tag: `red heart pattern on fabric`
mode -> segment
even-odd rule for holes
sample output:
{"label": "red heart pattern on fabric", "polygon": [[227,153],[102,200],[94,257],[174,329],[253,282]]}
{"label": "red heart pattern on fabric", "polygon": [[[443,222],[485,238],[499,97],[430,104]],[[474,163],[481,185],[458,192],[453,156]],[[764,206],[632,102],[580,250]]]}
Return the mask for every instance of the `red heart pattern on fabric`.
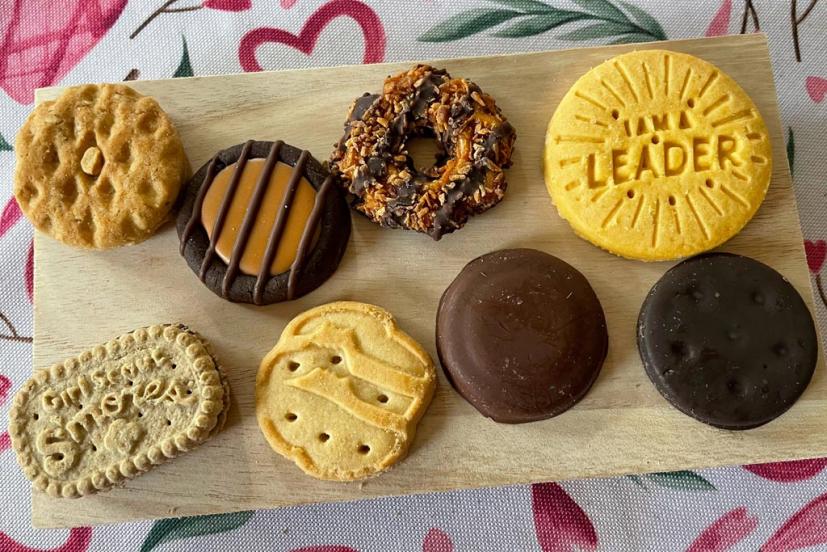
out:
{"label": "red heart pattern on fabric", "polygon": [[454,552],[454,545],[449,535],[444,531],[435,527],[429,530],[424,539],[422,546],[422,552]]}
{"label": "red heart pattern on fabric", "polygon": [[811,273],[816,274],[820,272],[827,254],[827,243],[823,240],[819,240],[815,241],[805,240],[804,245],[808,266]]}
{"label": "red heart pattern on fabric", "polygon": [[367,5],[357,0],[332,0],[321,7],[308,18],[298,35],[293,34],[282,29],[269,27],[261,27],[248,32],[242,39],[239,45],[239,60],[244,71],[253,72],[264,70],[256,58],[256,50],[260,45],[270,42],[284,44],[300,51],[307,55],[311,54],[321,33],[330,22],[340,17],[350,17],[360,26],[364,39],[363,63],[372,63],[381,62],[384,58],[386,38],[383,26],[377,14]]}
{"label": "red heart pattern on fabric", "polygon": [[70,529],[68,537],[64,544],[53,548],[35,548],[24,545],[17,542],[11,538],[4,532],[0,532],[0,550],[7,552],[85,552],[89,547],[92,536],[92,527],[79,527]]}
{"label": "red heart pattern on fabric", "polygon": [[755,530],[759,523],[757,517],[749,515],[747,509],[743,506],[734,509],[723,515],[700,533],[690,546],[686,552],[726,552]]}
{"label": "red heart pattern on fabric", "polygon": [[808,76],[805,81],[805,87],[810,97],[814,102],[819,103],[823,101],[825,96],[827,93],[827,79],[814,76]]}
{"label": "red heart pattern on fabric", "polygon": [[589,552],[597,550],[598,540],[595,529],[588,516],[560,485],[553,483],[541,483],[531,485],[532,505],[536,536],[543,552],[565,552],[575,550]]}
{"label": "red heart pattern on fabric", "polygon": [[804,460],[751,465],[742,466],[744,468],[754,474],[766,479],[777,482],[793,482],[802,481],[813,477],[822,471],[827,465],[827,458]]}
{"label": "red heart pattern on fabric", "polygon": [[709,37],[726,35],[728,32],[732,6],[732,0],[724,0],[709,25],[706,31],[705,36]]}
{"label": "red heart pattern on fabric", "polygon": [[22,215],[22,213],[15,198],[11,197],[0,215],[0,238],[19,220]]}
{"label": "red heart pattern on fabric", "polygon": [[245,11],[251,8],[252,4],[251,0],[206,0],[202,5],[206,8],[217,10],[235,12]]}
{"label": "red heart pattern on fabric", "polygon": [[35,89],[53,84],[60,80],[94,47],[118,18],[128,0],[66,0],[59,2],[37,2],[16,0],[9,15],[5,13],[0,23],[0,87],[19,104],[33,103]]}

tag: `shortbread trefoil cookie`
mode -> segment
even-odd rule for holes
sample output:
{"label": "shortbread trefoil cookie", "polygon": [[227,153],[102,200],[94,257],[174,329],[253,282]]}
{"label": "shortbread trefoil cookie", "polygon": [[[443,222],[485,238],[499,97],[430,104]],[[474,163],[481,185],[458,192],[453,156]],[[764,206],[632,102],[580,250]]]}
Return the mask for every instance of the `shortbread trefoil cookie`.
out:
{"label": "shortbread trefoil cookie", "polygon": [[154,233],[167,217],[190,170],[180,138],[170,119],[155,99],[140,94],[128,86],[117,84],[91,84],[68,88],[55,100],[41,103],[35,108],[18,133],[15,148],[14,194],[23,212],[36,229],[66,244],[78,247],[104,249],[142,241]]}
{"label": "shortbread trefoil cookie", "polygon": [[256,411],[259,424],[268,442],[275,451],[293,461],[306,473],[316,478],[345,481],[363,478],[387,469],[406,455],[418,422],[432,398],[436,380],[435,369],[427,351],[398,328],[391,314],[376,306],[354,302],[336,302],[317,307],[299,315],[288,324],[276,345],[262,361],[256,382]]}
{"label": "shortbread trefoil cookie", "polygon": [[55,497],[77,497],[107,489],[167,461],[205,441],[225,419],[229,401],[229,389],[204,341],[181,325],[155,325],[128,333],[34,374],[16,394],[9,416],[9,433],[19,464],[36,489]]}

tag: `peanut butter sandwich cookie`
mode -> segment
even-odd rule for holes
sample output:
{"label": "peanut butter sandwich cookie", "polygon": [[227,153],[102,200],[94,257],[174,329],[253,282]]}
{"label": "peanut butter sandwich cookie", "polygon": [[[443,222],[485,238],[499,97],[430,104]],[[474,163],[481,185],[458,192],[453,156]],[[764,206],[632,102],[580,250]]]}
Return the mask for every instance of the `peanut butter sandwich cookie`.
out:
{"label": "peanut butter sandwich cookie", "polygon": [[765,197],[772,173],[772,151],[768,131],[754,102],[732,78],[710,63],[690,55],[662,50],[643,50],[620,55],[592,69],[574,84],[558,106],[547,128],[544,159],[546,185],[560,215],[567,220],[577,234],[596,245],[618,255],[629,258],[650,261],[677,259],[714,248],[737,234],[755,214]]}
{"label": "peanut butter sandwich cookie", "polygon": [[15,396],[9,416],[9,433],[19,464],[36,489],[55,497],[77,497],[105,490],[195,447],[220,430],[229,407],[229,388],[205,342],[197,335],[180,325],[156,325],[128,333],[46,369],[36,371]]}
{"label": "peanut butter sandwich cookie", "polygon": [[18,133],[15,148],[14,194],[23,212],[36,229],[66,244],[78,247],[104,249],[142,241],[151,236],[166,219],[190,170],[181,141],[170,119],[153,98],[144,96],[123,84],[91,84],[68,88],[55,100],[41,103],[35,108]]}
{"label": "peanut butter sandwich cookie", "polygon": [[308,152],[281,142],[249,141],[219,152],[197,172],[187,185],[177,224],[181,252],[190,267],[211,291],[231,301],[262,305],[298,298],[320,286],[336,269],[344,253],[351,231],[350,213],[342,194],[327,171]]}
{"label": "peanut butter sandwich cookie", "polygon": [[[376,223],[389,228],[405,228],[428,234],[435,240],[462,227],[470,216],[481,213],[495,205],[503,198],[507,185],[503,169],[510,166],[515,132],[491,97],[469,80],[451,77],[446,71],[419,64],[410,70],[385,79],[382,95],[367,94],[353,102],[345,127],[344,135],[332,154],[331,169],[339,178],[350,196],[352,206]],[[440,152],[436,165],[418,170],[408,152],[407,143],[414,137],[435,137]]]}
{"label": "peanut butter sandwich cookie", "polygon": [[336,302],[317,307],[299,315],[288,324],[275,347],[263,359],[256,380],[256,412],[259,424],[270,446],[278,453],[296,463],[305,473],[320,479],[347,481],[371,476],[389,468],[405,456],[413,439],[417,424],[430,402],[436,385],[435,369],[429,356],[420,345],[399,329],[390,313],[376,306],[354,302]]}

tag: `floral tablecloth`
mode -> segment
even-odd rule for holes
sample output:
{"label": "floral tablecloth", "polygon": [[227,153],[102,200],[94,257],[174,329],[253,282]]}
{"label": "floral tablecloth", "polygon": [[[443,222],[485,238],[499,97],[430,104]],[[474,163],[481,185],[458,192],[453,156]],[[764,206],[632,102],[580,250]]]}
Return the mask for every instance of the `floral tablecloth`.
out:
{"label": "floral tablecloth", "polygon": [[827,173],[824,162],[827,124],[827,3],[814,0],[317,0],[0,0],[0,213],[0,500],[0,551],[173,550],[265,550],[299,552],[452,551],[524,551],[624,550],[751,551],[827,550],[827,459],[468,491],[332,505],[323,505],[68,530],[35,530],[30,527],[30,487],[17,468],[5,428],[10,399],[30,373],[32,320],[32,232],[11,196],[14,136],[31,108],[34,88],[56,84],[162,78],[271,69],[472,55],[763,31],[769,38],[789,161],[793,171],[810,270],[818,290],[817,315],[823,328],[827,314],[820,276],[827,252]]}

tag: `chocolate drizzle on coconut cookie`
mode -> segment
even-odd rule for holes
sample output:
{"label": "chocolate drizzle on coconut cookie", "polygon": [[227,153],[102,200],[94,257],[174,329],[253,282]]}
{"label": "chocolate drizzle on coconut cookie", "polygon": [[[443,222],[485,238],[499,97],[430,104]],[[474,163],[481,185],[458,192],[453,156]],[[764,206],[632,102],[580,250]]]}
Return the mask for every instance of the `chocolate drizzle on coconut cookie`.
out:
{"label": "chocolate drizzle on coconut cookie", "polygon": [[[507,185],[503,169],[510,166],[515,132],[490,96],[482,92],[476,84],[464,79],[453,79],[446,71],[419,64],[409,71],[386,78],[382,95],[366,94],[353,102],[345,127],[345,131],[331,158],[331,169],[348,193],[353,207],[381,226],[410,229],[430,235],[435,240],[462,227],[470,217],[494,206],[503,198]],[[407,148],[408,140],[417,137],[434,137],[440,150],[435,166],[421,170],[416,168]]]}

